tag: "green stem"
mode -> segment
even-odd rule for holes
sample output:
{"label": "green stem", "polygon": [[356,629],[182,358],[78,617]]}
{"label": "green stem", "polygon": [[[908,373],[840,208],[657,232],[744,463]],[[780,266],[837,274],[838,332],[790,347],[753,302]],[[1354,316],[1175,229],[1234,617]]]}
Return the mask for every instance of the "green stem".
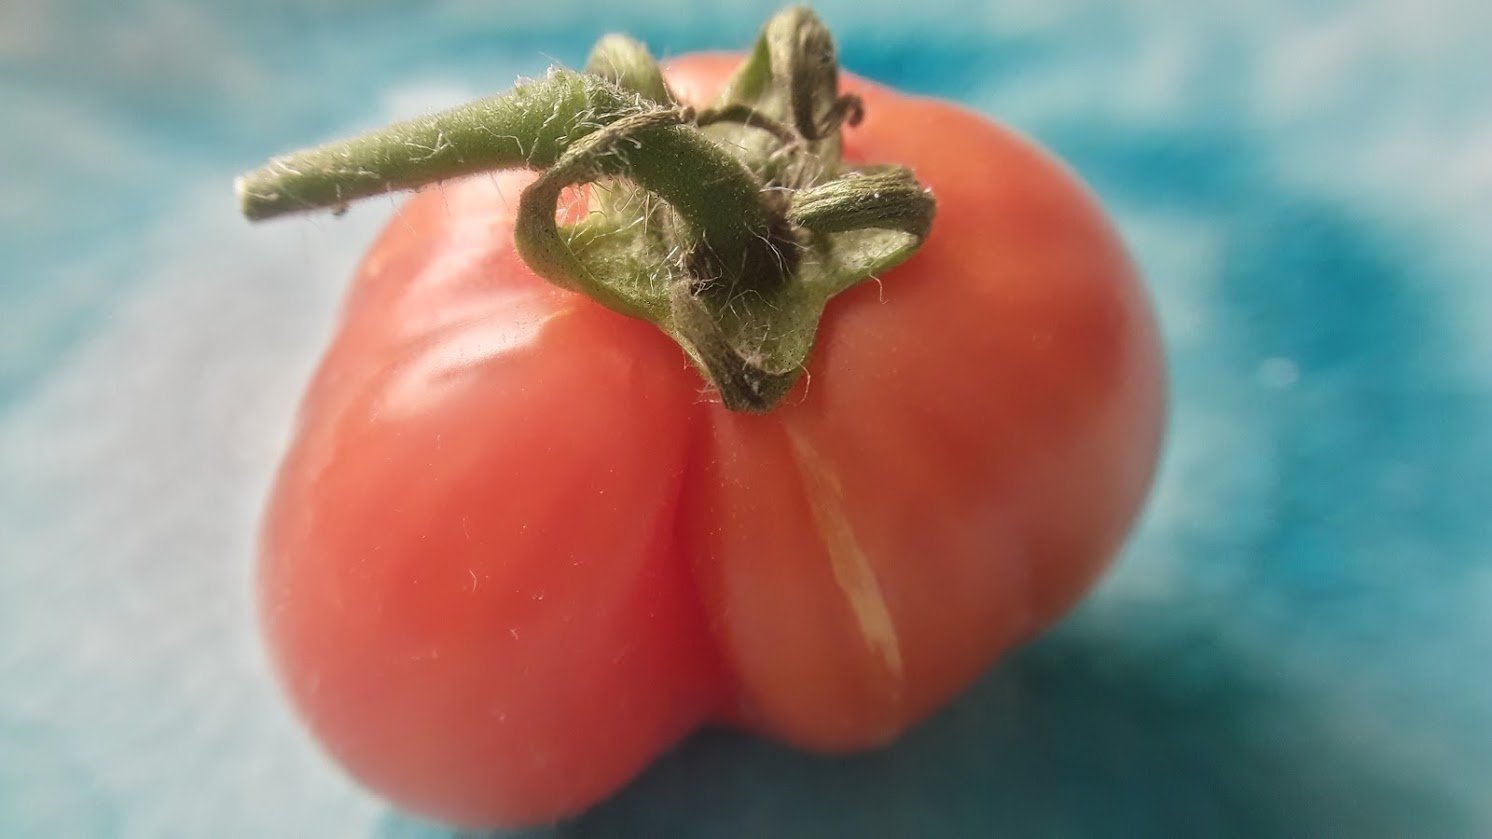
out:
{"label": "green stem", "polygon": [[[657,322],[661,315],[661,296],[640,306],[624,295],[616,295],[607,281],[616,275],[604,261],[587,260],[588,250],[578,246],[575,237],[562,236],[556,221],[557,204],[564,187],[591,182],[605,176],[623,176],[666,201],[680,217],[675,240],[689,245],[695,260],[710,259],[722,276],[731,277],[734,288],[768,290],[783,278],[781,268],[771,251],[774,229],[783,223],[769,214],[760,198],[761,186],[735,159],[682,125],[693,120],[692,108],[663,108],[624,117],[576,141],[522,194],[515,236],[521,255],[534,271],[559,285],[576,287],[613,308]],[[655,268],[663,272],[671,268],[660,253]],[[699,190],[701,182],[713,184],[713,190]],[[621,231],[609,230],[604,233],[617,236]],[[648,154],[631,153],[646,147]],[[594,223],[586,232],[596,235]]]}
{"label": "green stem", "polygon": [[888,167],[882,170],[861,170],[821,185],[800,190],[796,195],[788,216],[789,223],[823,234],[866,229],[899,230],[919,238],[925,236],[931,223],[933,204],[931,195],[916,182],[909,171],[900,167]]}
{"label": "green stem", "polygon": [[[237,179],[236,188],[245,217],[255,221],[295,212],[341,207],[350,201],[486,171],[512,168],[549,169],[574,143],[615,121],[647,112],[653,106],[639,101],[636,95],[596,76],[555,69],[542,79],[518,85],[511,92],[359,136],[276,158]],[[639,162],[638,174],[721,247],[736,247],[768,227],[757,196],[760,185],[742,164],[696,134],[672,132],[657,153],[629,156]],[[706,193],[700,184],[714,187]]]}
{"label": "green stem", "polygon": [[610,34],[602,37],[593,48],[584,68],[586,73],[596,75],[613,82],[625,89],[633,91],[656,103],[670,105],[678,103],[669,89],[659,67],[642,44],[624,35]]}
{"label": "green stem", "polygon": [[278,157],[237,179],[236,188],[244,215],[254,221],[289,213],[344,206],[348,201],[489,170],[520,167],[545,168],[552,165],[567,145],[597,127],[588,117],[632,113],[640,108],[627,93],[594,77],[559,70],[540,80],[520,84],[504,95],[481,100],[431,116],[394,124],[375,132]]}
{"label": "green stem", "polygon": [[[626,314],[649,320],[676,340],[733,410],[766,411],[780,400],[803,369],[823,307],[832,295],[903,260],[919,245],[931,222],[934,204],[909,171],[899,166],[848,167],[839,160],[839,127],[857,123],[864,107],[856,96],[839,94],[833,44],[822,24],[805,8],[789,8],[767,23],[753,51],[717,101],[699,113],[679,104],[643,46],[618,35],[601,39],[581,74],[560,69],[499,96],[359,137],[280,157],[238,179],[236,186],[245,216],[255,219],[320,208],[340,209],[349,201],[489,170],[520,167],[542,172],[521,196],[515,238],[520,253],[535,273]],[[556,206],[565,188],[591,183],[592,212],[581,222],[563,227],[556,223]]]}

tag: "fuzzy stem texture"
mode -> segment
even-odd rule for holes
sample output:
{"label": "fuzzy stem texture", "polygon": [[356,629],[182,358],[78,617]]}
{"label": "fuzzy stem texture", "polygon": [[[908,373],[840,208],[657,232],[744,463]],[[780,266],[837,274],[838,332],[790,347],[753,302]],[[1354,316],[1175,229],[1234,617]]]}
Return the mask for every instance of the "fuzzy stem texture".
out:
{"label": "fuzzy stem texture", "polygon": [[[501,95],[358,137],[272,159],[235,183],[244,215],[253,220],[320,208],[340,209],[353,200],[499,168],[530,168],[541,172],[521,197],[515,237],[521,255],[537,274],[619,311],[651,322],[679,343],[730,409],[763,412],[775,407],[804,369],[822,311],[832,296],[895,265],[915,251],[932,223],[934,201],[906,168],[894,165],[851,168],[839,159],[839,130],[858,123],[864,108],[858,97],[840,94],[832,39],[809,10],[793,6],[770,19],[745,61],[715,101],[698,111],[680,104],[647,50],[633,40],[612,34],[600,40],[581,73],[558,69]],[[558,225],[555,208],[566,187],[590,184],[592,212],[576,224]]]}

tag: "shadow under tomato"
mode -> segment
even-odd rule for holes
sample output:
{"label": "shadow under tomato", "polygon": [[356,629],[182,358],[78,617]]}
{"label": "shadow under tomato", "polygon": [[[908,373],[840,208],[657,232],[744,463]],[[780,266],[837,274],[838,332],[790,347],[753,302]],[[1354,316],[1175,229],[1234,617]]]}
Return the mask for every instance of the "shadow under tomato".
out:
{"label": "shadow under tomato", "polygon": [[[871,836],[1136,836],[1461,835],[1466,825],[1428,821],[1425,815],[1453,813],[1435,789],[1422,788],[1334,726],[1308,700],[1292,695],[1210,642],[1196,639],[1177,649],[1138,649],[1123,642],[1062,632],[1025,650],[990,672],[954,704],[882,752],[844,758],[816,758],[748,736],[715,731],[698,734],[660,761],[622,792],[570,823],[510,835],[534,837],[624,836],[796,837]],[[381,826],[384,839],[451,835],[393,814]]]}

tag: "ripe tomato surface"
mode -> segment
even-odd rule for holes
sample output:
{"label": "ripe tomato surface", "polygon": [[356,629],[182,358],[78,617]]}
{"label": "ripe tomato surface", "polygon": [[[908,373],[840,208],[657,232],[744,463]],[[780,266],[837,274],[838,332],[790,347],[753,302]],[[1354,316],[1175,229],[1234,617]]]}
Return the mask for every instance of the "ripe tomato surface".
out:
{"label": "ripe tomato surface", "polygon": [[[1122,542],[1148,488],[1163,426],[1164,382],[1156,332],[1144,292],[1104,214],[1073,177],[1030,143],[959,108],[844,79],[864,100],[865,120],[844,134],[848,160],[907,164],[938,199],[938,218],[921,249],[905,264],[836,298],[826,312],[806,376],[780,407],[764,415],[733,413],[714,403],[676,345],[655,329],[537,278],[513,250],[514,210],[529,173],[475,176],[416,194],[390,223],[358,269],[336,337],[305,398],[294,442],[277,478],[263,535],[258,594],[272,658],[295,705],[330,753],[364,784],[413,811],[463,825],[535,823],[577,812],[616,789],[687,732],[711,722],[742,726],[812,750],[835,752],[881,745],[953,697],[1005,650],[1058,619],[1092,583]],[[702,103],[725,79],[737,57],[699,55],[672,63],[668,80],[683,99]]]}

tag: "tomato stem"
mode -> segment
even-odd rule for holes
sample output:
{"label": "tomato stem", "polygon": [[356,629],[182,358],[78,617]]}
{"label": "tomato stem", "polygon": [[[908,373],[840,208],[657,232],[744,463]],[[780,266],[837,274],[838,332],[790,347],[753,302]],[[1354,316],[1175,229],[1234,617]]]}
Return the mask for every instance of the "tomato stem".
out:
{"label": "tomato stem", "polygon": [[[650,321],[676,340],[733,410],[767,411],[780,401],[803,370],[824,306],[833,295],[902,261],[917,248],[933,220],[933,200],[904,166],[850,167],[840,161],[840,128],[858,123],[864,109],[855,95],[840,95],[833,42],[823,24],[806,8],[791,7],[769,20],[748,57],[714,102],[699,111],[679,103],[645,47],[615,34],[600,39],[581,74],[558,68],[505,94],[356,137],[273,159],[235,183],[244,214],[254,220],[319,208],[341,208],[352,200],[493,169],[524,167],[542,171],[521,197],[514,241],[534,272],[618,311]],[[591,212],[581,222],[560,226],[555,209],[566,187],[590,184]]]}

